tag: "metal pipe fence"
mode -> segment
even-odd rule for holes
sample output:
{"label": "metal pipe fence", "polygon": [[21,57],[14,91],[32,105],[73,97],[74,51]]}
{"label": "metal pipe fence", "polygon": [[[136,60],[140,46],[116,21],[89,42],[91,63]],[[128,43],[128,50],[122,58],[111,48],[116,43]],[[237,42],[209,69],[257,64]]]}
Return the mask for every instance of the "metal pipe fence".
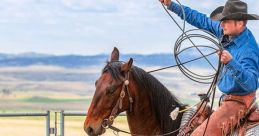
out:
{"label": "metal pipe fence", "polygon": [[[52,129],[50,126],[50,116],[51,112],[49,111],[45,111],[47,112],[39,113],[0,113],[0,118],[3,117],[46,117],[46,136],[51,136],[49,135],[54,134],[55,136],[64,136],[65,134],[65,117],[71,116],[78,117],[82,116],[86,116],[88,115],[84,112],[69,112],[61,111],[55,112],[55,117],[54,115],[55,121],[55,125]],[[127,114],[123,113],[118,116],[127,116],[125,115]],[[58,135],[57,133],[58,127],[60,130],[59,131],[60,134]],[[59,123],[58,123],[58,113],[59,115]],[[59,126],[58,125],[56,124],[59,124]]]}
{"label": "metal pipe fence", "polygon": [[[64,136],[65,134],[65,128],[64,130],[65,124],[65,117],[68,116],[87,116],[87,113],[83,112],[67,112],[61,111],[60,114],[60,136]],[[118,115],[120,116],[126,116],[126,113],[122,113],[120,114]]]}
{"label": "metal pipe fence", "polygon": [[46,119],[46,136],[50,136],[50,111],[46,111],[45,113],[0,113],[0,117],[41,117],[39,116],[44,117],[45,115]]}
{"label": "metal pipe fence", "polygon": [[60,114],[60,136],[64,136],[65,134],[65,117],[68,116],[79,116],[77,117],[82,116],[86,116],[88,115],[84,112],[67,112],[61,111]]}

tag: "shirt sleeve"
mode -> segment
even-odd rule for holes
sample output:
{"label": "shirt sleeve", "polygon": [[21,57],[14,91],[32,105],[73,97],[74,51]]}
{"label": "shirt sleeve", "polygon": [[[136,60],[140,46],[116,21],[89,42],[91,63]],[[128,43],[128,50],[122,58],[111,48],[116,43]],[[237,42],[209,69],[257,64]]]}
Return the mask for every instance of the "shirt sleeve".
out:
{"label": "shirt sleeve", "polygon": [[258,55],[256,55],[256,53],[252,51],[247,51],[246,54],[250,54],[248,55],[241,55],[245,57],[243,57],[237,62],[236,60],[232,59],[226,66],[230,71],[235,80],[242,88],[248,92],[252,92],[257,90],[258,86],[258,79],[259,75],[258,66]]}
{"label": "shirt sleeve", "polygon": [[[190,24],[200,29],[206,30],[212,33],[218,37],[219,39],[222,35],[223,30],[220,27],[220,22],[218,21],[214,21],[208,17],[204,14],[201,13],[186,6],[182,6],[185,13],[186,21]],[[184,19],[184,15],[182,11],[181,6],[174,2],[171,2],[171,5],[168,6],[168,9],[177,14],[182,19]]]}

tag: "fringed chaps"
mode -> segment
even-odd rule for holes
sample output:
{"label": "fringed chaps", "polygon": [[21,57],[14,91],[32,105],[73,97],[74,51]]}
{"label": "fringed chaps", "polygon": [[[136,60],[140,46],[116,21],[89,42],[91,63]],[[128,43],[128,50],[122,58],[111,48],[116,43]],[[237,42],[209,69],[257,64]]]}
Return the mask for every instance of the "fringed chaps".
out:
{"label": "fringed chaps", "polygon": [[[249,108],[255,97],[255,93],[251,93],[251,94],[244,96],[225,95],[223,101],[222,101],[220,106],[217,110],[213,112],[209,119],[209,123],[207,118],[199,127],[195,129],[191,136],[203,136],[204,132],[206,136],[224,136],[232,134],[234,130],[236,127],[240,127],[240,124],[243,118],[248,114]],[[207,125],[207,129],[206,126],[206,124]],[[205,130],[206,127],[206,131]]]}

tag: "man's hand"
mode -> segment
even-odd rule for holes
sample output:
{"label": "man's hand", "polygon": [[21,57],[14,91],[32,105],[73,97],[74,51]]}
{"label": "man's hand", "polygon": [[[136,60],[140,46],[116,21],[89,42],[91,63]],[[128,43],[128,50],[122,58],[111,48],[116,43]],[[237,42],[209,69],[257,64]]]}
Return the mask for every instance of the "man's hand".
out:
{"label": "man's hand", "polygon": [[218,52],[218,55],[221,55],[221,60],[220,60],[223,64],[227,64],[228,62],[232,60],[233,57],[232,56],[227,50],[223,50],[222,52]]}
{"label": "man's hand", "polygon": [[166,6],[170,6],[171,4],[171,0],[159,0],[160,2]]}

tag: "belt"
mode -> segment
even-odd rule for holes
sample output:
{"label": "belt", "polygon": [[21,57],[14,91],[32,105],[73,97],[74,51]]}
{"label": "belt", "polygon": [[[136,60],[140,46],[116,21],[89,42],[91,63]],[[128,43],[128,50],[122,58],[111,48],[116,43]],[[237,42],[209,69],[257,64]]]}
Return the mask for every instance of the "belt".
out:
{"label": "belt", "polygon": [[246,105],[246,106],[248,109],[255,100],[256,102],[256,92],[254,92],[247,95],[241,96],[240,96],[228,94],[229,95],[225,94],[223,96],[223,101],[237,101]]}

